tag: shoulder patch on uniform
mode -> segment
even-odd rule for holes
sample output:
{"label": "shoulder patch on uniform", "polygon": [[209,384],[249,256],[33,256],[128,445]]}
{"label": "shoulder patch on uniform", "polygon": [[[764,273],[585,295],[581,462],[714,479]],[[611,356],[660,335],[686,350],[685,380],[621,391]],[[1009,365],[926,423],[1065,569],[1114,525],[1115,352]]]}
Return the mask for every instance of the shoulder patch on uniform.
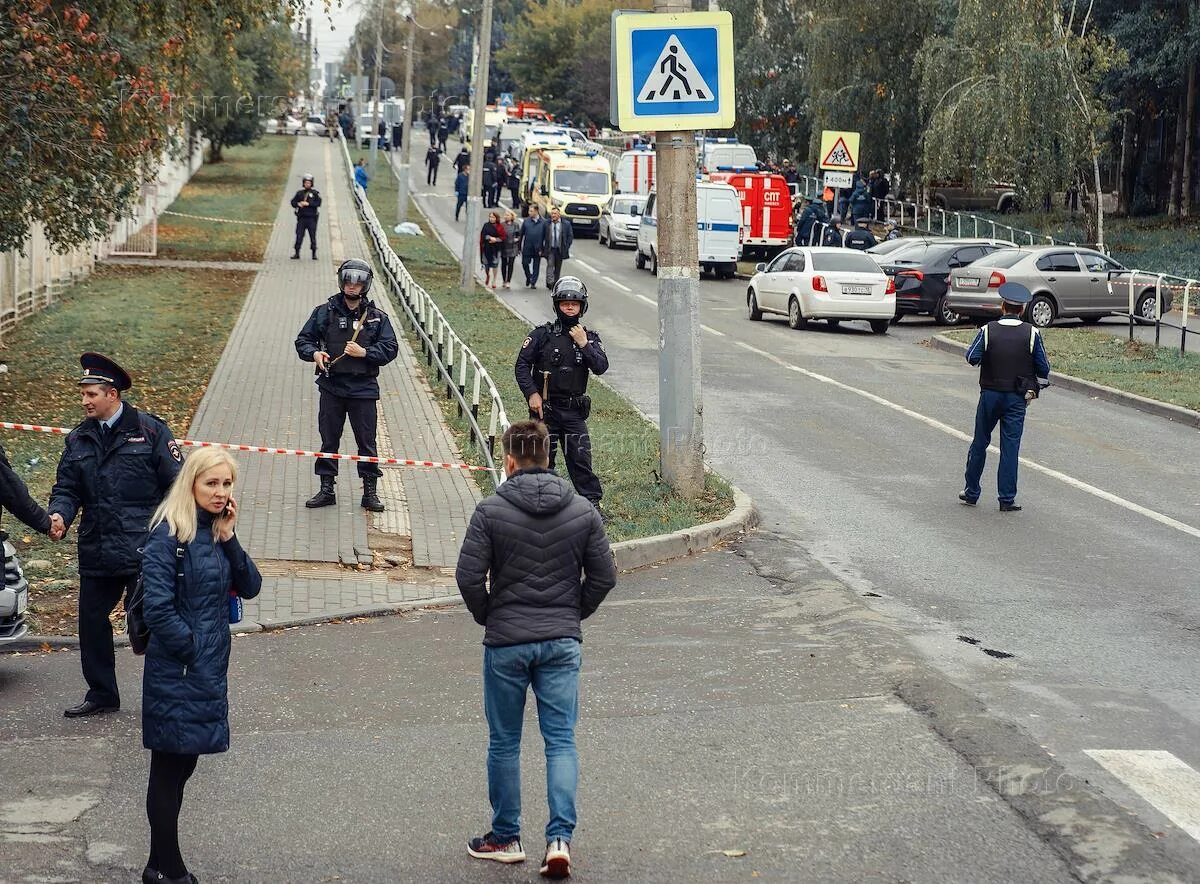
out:
{"label": "shoulder patch on uniform", "polygon": [[176,440],[172,439],[168,444],[168,449],[171,456],[178,462],[182,462],[182,456],[179,444]]}
{"label": "shoulder patch on uniform", "polygon": [[525,339],[522,345],[522,349],[529,347],[532,342],[532,337],[530,336]]}

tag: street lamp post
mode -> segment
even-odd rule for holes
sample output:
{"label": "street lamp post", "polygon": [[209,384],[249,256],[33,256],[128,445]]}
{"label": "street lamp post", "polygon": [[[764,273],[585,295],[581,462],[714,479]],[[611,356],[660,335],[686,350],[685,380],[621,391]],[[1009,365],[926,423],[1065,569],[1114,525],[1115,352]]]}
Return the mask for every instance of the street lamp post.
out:
{"label": "street lamp post", "polygon": [[371,179],[375,178],[377,166],[378,140],[378,129],[381,97],[382,47],[383,0],[378,0],[376,30],[376,37],[374,67],[374,77],[375,81],[372,126],[370,134],[370,149],[369,162]]}
{"label": "street lamp post", "polygon": [[478,57],[478,79],[475,84],[471,156],[466,221],[466,232],[463,243],[460,284],[461,291],[469,293],[473,290],[477,238],[475,234],[480,224],[483,147],[489,75],[492,20],[492,0],[483,0]]}
{"label": "street lamp post", "polygon": [[416,23],[410,8],[407,17],[409,26],[406,51],[404,99],[398,180],[397,225],[407,221],[409,199],[410,177],[410,162],[413,119],[412,101],[413,97],[413,63],[416,28]]}

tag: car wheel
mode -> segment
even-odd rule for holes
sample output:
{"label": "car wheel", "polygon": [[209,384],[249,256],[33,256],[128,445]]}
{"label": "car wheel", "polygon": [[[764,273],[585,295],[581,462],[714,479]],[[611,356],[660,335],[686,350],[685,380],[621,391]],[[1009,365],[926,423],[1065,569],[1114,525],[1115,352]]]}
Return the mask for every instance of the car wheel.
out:
{"label": "car wheel", "polygon": [[758,321],[762,320],[763,314],[759,308],[754,290],[749,289],[747,299],[747,313],[750,321]]}
{"label": "car wheel", "polygon": [[645,269],[646,265],[646,260],[644,255],[638,247],[635,252],[635,267],[640,270]]}
{"label": "car wheel", "polygon": [[887,334],[890,326],[890,320],[870,320],[869,322],[872,332],[878,335]]}
{"label": "car wheel", "polygon": [[905,314],[898,313],[889,321],[893,325],[898,325],[903,319]]}
{"label": "car wheel", "polygon": [[1157,299],[1154,290],[1149,290],[1142,293],[1137,300],[1135,308],[1135,315],[1139,324],[1153,324],[1155,320],[1156,306]]}
{"label": "car wheel", "polygon": [[797,297],[793,296],[789,301],[788,312],[788,323],[790,328],[794,330],[801,330],[807,328],[808,321],[803,315],[800,304]]}
{"label": "car wheel", "polygon": [[653,248],[651,251],[651,270],[652,274],[657,275],[658,273],[658,261],[656,252]]}
{"label": "car wheel", "polygon": [[837,329],[840,325],[841,321],[840,319],[828,319],[827,322],[828,326],[833,329]]}
{"label": "car wheel", "polygon": [[612,237],[611,228],[610,228],[604,239],[604,243],[609,250],[616,249],[616,245]]}
{"label": "car wheel", "polygon": [[934,314],[934,319],[936,324],[945,326],[958,324],[961,320],[961,316],[955,311],[951,309],[947,306],[947,296],[943,295],[939,299],[935,307]]}
{"label": "car wheel", "polygon": [[1031,301],[1026,310],[1026,315],[1031,323],[1038,328],[1046,328],[1053,323],[1056,312],[1054,304],[1046,295],[1038,295]]}

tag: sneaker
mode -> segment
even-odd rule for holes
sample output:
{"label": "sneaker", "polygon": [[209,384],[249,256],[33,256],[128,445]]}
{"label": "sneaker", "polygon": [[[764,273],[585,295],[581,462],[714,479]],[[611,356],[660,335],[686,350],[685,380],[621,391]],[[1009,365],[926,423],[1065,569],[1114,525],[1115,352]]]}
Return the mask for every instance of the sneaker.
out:
{"label": "sneaker", "polygon": [[561,838],[557,838],[547,842],[546,854],[540,869],[540,874],[550,878],[565,878],[570,876],[571,868],[569,842]]}
{"label": "sneaker", "polygon": [[486,835],[471,840],[468,845],[468,852],[470,856],[481,859],[491,860],[503,863],[515,863],[524,861],[526,856],[518,836],[502,843],[496,839],[493,833],[489,831]]}

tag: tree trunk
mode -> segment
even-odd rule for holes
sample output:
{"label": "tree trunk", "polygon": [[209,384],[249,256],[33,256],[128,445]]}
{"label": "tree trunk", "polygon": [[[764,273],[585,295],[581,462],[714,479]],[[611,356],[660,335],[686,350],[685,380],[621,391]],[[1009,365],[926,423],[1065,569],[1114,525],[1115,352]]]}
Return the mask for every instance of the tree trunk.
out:
{"label": "tree trunk", "polygon": [[1190,217],[1192,204],[1194,161],[1194,137],[1196,122],[1197,60],[1192,59],[1188,67],[1186,96],[1185,131],[1183,150],[1183,170],[1181,186],[1181,194],[1180,217],[1185,218]]}
{"label": "tree trunk", "polygon": [[213,138],[210,143],[210,147],[209,164],[219,163],[223,161],[222,151],[224,146],[221,140]]}
{"label": "tree trunk", "polygon": [[1184,141],[1186,121],[1186,93],[1180,96],[1176,116],[1175,136],[1172,146],[1172,156],[1170,184],[1168,194],[1167,213],[1168,217],[1178,217],[1180,204],[1182,178],[1184,163]]}

